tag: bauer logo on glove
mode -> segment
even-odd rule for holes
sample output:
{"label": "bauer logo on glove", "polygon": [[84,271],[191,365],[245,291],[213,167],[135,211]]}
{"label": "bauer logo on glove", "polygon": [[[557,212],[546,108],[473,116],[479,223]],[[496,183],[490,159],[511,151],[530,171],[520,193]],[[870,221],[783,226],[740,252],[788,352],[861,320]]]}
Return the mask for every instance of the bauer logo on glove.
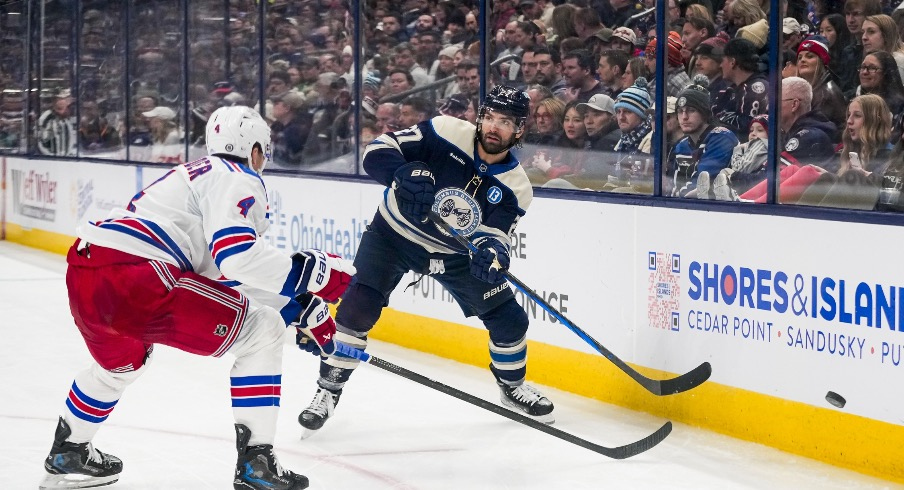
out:
{"label": "bauer logo on glove", "polygon": [[300,349],[316,354],[328,356],[333,354],[335,350],[333,340],[336,330],[335,323],[326,304],[317,296],[308,293],[295,298],[302,307],[302,311],[298,319],[290,325],[297,328],[296,341]]}
{"label": "bauer logo on glove", "polygon": [[356,270],[352,263],[335,255],[325,253],[319,250],[308,249],[295,254],[292,258],[293,262],[293,270],[301,276],[295,289],[297,295],[302,295],[308,292],[315,294],[324,300],[331,303],[336,302],[346,290]]}

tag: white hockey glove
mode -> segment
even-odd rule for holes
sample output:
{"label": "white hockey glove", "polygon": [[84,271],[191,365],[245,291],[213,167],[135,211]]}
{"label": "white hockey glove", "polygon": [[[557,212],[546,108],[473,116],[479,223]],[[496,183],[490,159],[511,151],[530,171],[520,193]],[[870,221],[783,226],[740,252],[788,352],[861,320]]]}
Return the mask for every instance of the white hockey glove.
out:
{"label": "white hockey glove", "polygon": [[294,266],[300,268],[300,277],[296,290],[296,295],[303,295],[308,292],[315,294],[327,302],[334,303],[340,298],[347,288],[356,270],[351,261],[345,260],[336,255],[328,254],[318,250],[308,249],[292,255]]}
{"label": "white hockey glove", "polygon": [[298,319],[289,325],[297,328],[296,341],[300,349],[316,355],[330,356],[335,352],[335,345],[333,341],[336,330],[336,325],[325,302],[316,296],[308,293],[295,298],[302,306],[302,311]]}

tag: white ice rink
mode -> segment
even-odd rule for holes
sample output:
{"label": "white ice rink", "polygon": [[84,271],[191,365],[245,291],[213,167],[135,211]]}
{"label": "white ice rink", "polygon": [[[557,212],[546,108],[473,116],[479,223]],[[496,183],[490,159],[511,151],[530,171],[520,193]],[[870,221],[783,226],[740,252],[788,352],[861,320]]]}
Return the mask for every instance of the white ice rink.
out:
{"label": "white ice rink", "polygon": [[[287,343],[279,430],[275,446],[282,465],[310,477],[313,489],[419,490],[466,489],[508,490],[551,489],[860,489],[901,488],[894,484],[765,447],[679,424],[660,446],[626,461],[614,461],[374,367],[362,365],[349,383],[334,416],[318,434],[302,442],[296,417],[314,394],[317,364],[315,358]],[[64,281],[64,258],[0,241],[0,380],[4,393],[0,407],[0,433],[5,449],[0,456],[1,489],[35,489],[43,474],[42,462],[50,447],[57,419],[75,373],[87,364],[89,356],[69,314]],[[159,346],[147,373],[129,388],[94,441],[97,447],[124,460],[122,479],[110,489],[230,489],[235,456],[228,378],[232,358],[202,358]],[[543,391],[556,403],[557,428],[602,445],[617,446],[645,436],[663,424],[664,420],[545,387]],[[489,371],[379,342],[370,343],[373,355],[485,399],[498,401],[498,393]]]}

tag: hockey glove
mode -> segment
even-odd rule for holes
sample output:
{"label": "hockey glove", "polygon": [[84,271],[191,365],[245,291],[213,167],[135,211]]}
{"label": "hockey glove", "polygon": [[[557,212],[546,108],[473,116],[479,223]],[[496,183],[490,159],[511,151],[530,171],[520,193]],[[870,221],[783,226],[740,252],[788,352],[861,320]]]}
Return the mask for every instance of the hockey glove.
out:
{"label": "hockey glove", "polygon": [[392,185],[400,211],[405,218],[415,223],[425,222],[432,207],[435,199],[434,176],[428,167],[422,162],[412,162],[402,166],[395,172]]}
{"label": "hockey glove", "polygon": [[296,290],[296,295],[301,295],[310,292],[331,303],[336,302],[346,290],[356,270],[352,263],[335,255],[325,253],[319,250],[309,249],[292,255],[294,265],[301,268],[301,275]]}
{"label": "hockey glove", "polygon": [[470,266],[470,271],[472,275],[483,281],[491,283],[497,283],[504,279],[503,273],[507,270],[510,264],[510,258],[508,248],[499,240],[495,238],[487,238],[482,241],[475,244],[478,250],[472,254]]}
{"label": "hockey glove", "polygon": [[290,325],[296,327],[296,341],[300,349],[316,355],[330,356],[335,350],[333,340],[336,330],[336,325],[325,302],[316,296],[308,293],[295,298],[302,305],[302,311],[298,319]]}

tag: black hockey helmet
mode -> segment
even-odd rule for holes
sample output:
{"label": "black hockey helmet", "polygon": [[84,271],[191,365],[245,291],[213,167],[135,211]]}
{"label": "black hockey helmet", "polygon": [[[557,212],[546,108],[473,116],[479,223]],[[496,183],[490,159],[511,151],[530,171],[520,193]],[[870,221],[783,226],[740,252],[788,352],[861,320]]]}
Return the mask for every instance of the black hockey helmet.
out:
{"label": "black hockey helmet", "polygon": [[530,107],[530,98],[525,92],[505,85],[496,85],[487,94],[485,99],[478,110],[478,119],[482,119],[484,114],[487,109],[500,112],[514,117],[519,128],[523,128],[529,115]]}

